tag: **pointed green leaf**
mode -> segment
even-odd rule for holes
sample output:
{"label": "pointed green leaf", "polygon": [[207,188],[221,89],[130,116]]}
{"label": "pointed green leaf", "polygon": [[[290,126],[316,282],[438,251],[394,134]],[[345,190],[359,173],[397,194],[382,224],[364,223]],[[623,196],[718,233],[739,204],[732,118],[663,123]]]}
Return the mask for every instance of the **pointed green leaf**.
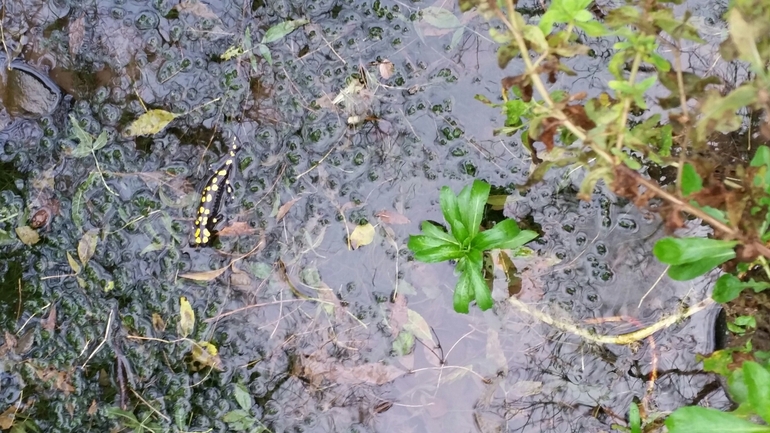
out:
{"label": "pointed green leaf", "polygon": [[453,300],[453,307],[456,312],[467,314],[469,311],[469,304],[473,299],[468,274],[464,273],[461,273],[454,291]]}
{"label": "pointed green leaf", "polygon": [[672,265],[678,265],[716,257],[730,257],[724,260],[727,261],[735,256],[733,249],[739,243],[736,241],[727,241],[704,238],[678,238],[666,237],[656,242],[652,252],[661,262]]}
{"label": "pointed green leaf", "polygon": [[464,242],[468,236],[468,232],[462,221],[458,204],[458,198],[449,187],[445,186],[441,188],[440,198],[440,202],[443,214],[445,219],[450,226],[453,237],[460,242]]}
{"label": "pointed green leaf", "polygon": [[261,42],[263,44],[268,44],[280,40],[292,32],[299,27],[309,22],[305,19],[300,19],[298,20],[286,21],[272,26],[268,29]]}
{"label": "pointed green leaf", "polygon": [[239,406],[245,411],[249,411],[253,405],[253,401],[251,396],[249,392],[244,385],[240,384],[236,384],[234,391],[234,396]]}
{"label": "pointed green leaf", "polygon": [[730,413],[726,413],[715,409],[696,406],[689,406],[687,407],[679,408],[666,419],[665,424],[670,433],[692,433],[715,432],[752,433],[770,433],[770,427],[766,426],[762,426],[749,422]]}
{"label": "pointed green leaf", "polygon": [[494,303],[489,287],[486,285],[480,269],[470,269],[468,270],[470,286],[473,291],[476,302],[480,309],[484,311],[492,307]]}
{"label": "pointed green leaf", "polygon": [[446,232],[443,228],[436,225],[428,221],[424,221],[421,225],[422,230],[425,234],[425,235],[444,240],[449,243],[459,243],[451,234]]}
{"label": "pointed green leaf", "polygon": [[735,257],[735,253],[731,250],[729,255],[723,254],[712,257],[702,259],[697,261],[671,266],[668,271],[668,276],[675,281],[686,281],[705,274],[725,262]]}
{"label": "pointed green leaf", "polygon": [[407,245],[409,249],[416,253],[420,253],[430,249],[441,247],[452,247],[459,250],[460,246],[454,242],[449,242],[445,240],[427,235],[411,235]]}
{"label": "pointed green leaf", "polygon": [[599,22],[594,20],[583,22],[576,22],[575,25],[584,31],[585,31],[588,36],[595,37],[599,37],[604,36],[608,34],[608,30]]}
{"label": "pointed green leaf", "polygon": [[458,245],[452,244],[447,244],[440,246],[418,251],[416,251],[414,256],[416,260],[427,263],[436,263],[449,260],[462,258],[466,254]]}
{"label": "pointed green leaf", "polygon": [[758,363],[751,361],[743,362],[742,368],[744,373],[744,380],[748,389],[748,400],[756,413],[766,422],[770,422],[770,372]]}
{"label": "pointed green leaf", "polygon": [[751,161],[750,166],[753,167],[770,166],[770,148],[763,145],[758,147],[754,156]]}
{"label": "pointed green leaf", "polygon": [[513,250],[519,248],[538,237],[538,233],[530,230],[522,230],[514,237],[499,245],[497,248],[502,249],[508,249]]}
{"label": "pointed green leaf", "polygon": [[107,133],[106,131],[102,131],[93,144],[92,150],[94,151],[98,150],[102,148],[107,144],[108,140]]}
{"label": "pointed green leaf", "polygon": [[481,221],[484,213],[484,208],[488,198],[491,187],[488,183],[479,180],[475,180],[466,194],[466,187],[458,198],[462,221],[468,230],[471,240],[479,233]]}
{"label": "pointed green leaf", "polygon": [[473,238],[471,245],[478,250],[484,251],[497,248],[509,240],[517,236],[521,230],[519,228],[515,221],[511,219],[506,219],[488,230],[482,232]]}

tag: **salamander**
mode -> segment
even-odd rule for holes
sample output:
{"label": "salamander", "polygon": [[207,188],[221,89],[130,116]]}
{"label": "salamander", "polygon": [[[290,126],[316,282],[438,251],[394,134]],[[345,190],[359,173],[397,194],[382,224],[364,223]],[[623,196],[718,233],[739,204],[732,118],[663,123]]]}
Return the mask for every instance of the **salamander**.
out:
{"label": "salamander", "polygon": [[225,192],[230,196],[233,192],[229,179],[235,164],[235,158],[238,146],[234,139],[227,158],[224,162],[214,173],[206,183],[201,193],[200,205],[194,223],[194,234],[193,245],[197,247],[207,246],[212,241],[216,234],[215,226],[224,217],[219,213]]}

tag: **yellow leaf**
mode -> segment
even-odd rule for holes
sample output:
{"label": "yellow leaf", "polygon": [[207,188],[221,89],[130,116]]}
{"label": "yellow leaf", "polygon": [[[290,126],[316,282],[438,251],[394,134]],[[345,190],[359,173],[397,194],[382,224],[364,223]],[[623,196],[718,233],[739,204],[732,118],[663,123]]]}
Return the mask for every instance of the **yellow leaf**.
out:
{"label": "yellow leaf", "polygon": [[190,279],[198,281],[210,281],[216,278],[222,274],[228,267],[224,267],[219,269],[208,271],[196,272],[181,274],[180,273],[179,277]]}
{"label": "yellow leaf", "polygon": [[79,242],[77,251],[79,259],[83,265],[86,265],[93,256],[94,255],[98,239],[98,229],[91,229],[85,233]]}
{"label": "yellow leaf", "polygon": [[153,313],[152,316],[152,321],[153,329],[158,332],[161,332],[165,331],[166,325],[162,317],[157,313]]}
{"label": "yellow leaf", "polygon": [[186,297],[182,296],[180,299],[180,319],[178,328],[178,332],[183,338],[186,337],[192,333],[195,323],[195,314],[189,302]]}
{"label": "yellow leaf", "polygon": [[153,135],[161,131],[173,120],[180,115],[158,109],[154,109],[148,111],[135,120],[124,132],[124,136],[129,137],[144,135]]}
{"label": "yellow leaf", "polygon": [[351,234],[349,239],[351,248],[354,249],[370,244],[373,240],[375,232],[374,226],[368,223],[364,225],[360,225],[355,228]]}
{"label": "yellow leaf", "polygon": [[77,274],[80,272],[81,268],[80,266],[75,260],[69,252],[66,252],[67,259],[70,266],[74,273]]}
{"label": "yellow leaf", "polygon": [[193,361],[203,366],[212,368],[218,370],[222,370],[221,360],[218,355],[218,351],[215,345],[211,343],[203,341],[201,341],[196,344],[193,344],[191,355]]}
{"label": "yellow leaf", "polygon": [[408,309],[407,313],[408,315],[408,322],[402,327],[412,333],[416,337],[421,339],[424,341],[433,341],[433,339],[430,326],[428,324],[422,316],[414,310]]}
{"label": "yellow leaf", "polygon": [[35,230],[28,226],[22,226],[15,229],[17,235],[23,244],[28,245],[33,245],[38,242],[39,242],[40,238],[39,234]]}
{"label": "yellow leaf", "polygon": [[241,47],[231,46],[222,54],[220,56],[221,59],[226,61],[238,56],[242,55],[244,52],[242,48]]}

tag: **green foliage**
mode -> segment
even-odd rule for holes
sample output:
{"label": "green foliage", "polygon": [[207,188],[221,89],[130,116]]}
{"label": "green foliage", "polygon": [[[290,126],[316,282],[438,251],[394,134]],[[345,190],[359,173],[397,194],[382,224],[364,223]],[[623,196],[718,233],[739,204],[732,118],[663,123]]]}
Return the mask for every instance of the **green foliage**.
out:
{"label": "green foliage", "polygon": [[491,186],[485,182],[477,180],[470,186],[466,186],[457,196],[447,187],[443,187],[440,194],[440,203],[444,217],[450,228],[450,233],[428,221],[422,223],[422,235],[411,235],[408,244],[409,249],[413,251],[415,259],[428,263],[434,263],[450,260],[457,260],[456,268],[460,275],[454,293],[454,308],[457,312],[468,313],[470,303],[475,300],[478,306],[483,310],[489,309],[493,304],[491,293],[482,276],[483,260],[483,252],[492,249],[517,249],[538,236],[535,232],[520,229],[514,220],[506,219],[488,230],[480,231],[480,227]]}
{"label": "green foliage", "polygon": [[653,249],[653,254],[662,262],[670,265],[668,272],[669,277],[675,280],[683,281],[695,278],[704,274],[727,261],[736,257],[734,249],[738,242],[701,238],[676,238],[668,237],[657,241]]}
{"label": "green foliage", "polygon": [[225,414],[222,419],[227,423],[230,429],[241,432],[258,433],[269,432],[269,430],[257,419],[251,415],[250,411],[254,403],[249,391],[241,384],[235,384],[233,395],[240,408],[231,411]]}
{"label": "green foliage", "polygon": [[734,401],[739,404],[738,409],[733,412],[726,413],[713,409],[701,407],[685,407],[678,409],[669,416],[665,423],[670,433],[733,432],[770,432],[770,427],[766,425],[758,425],[746,419],[753,415],[758,415],[766,423],[770,422],[770,371],[767,366],[753,361],[748,361],[743,363],[741,367],[731,372],[728,377],[729,392]]}

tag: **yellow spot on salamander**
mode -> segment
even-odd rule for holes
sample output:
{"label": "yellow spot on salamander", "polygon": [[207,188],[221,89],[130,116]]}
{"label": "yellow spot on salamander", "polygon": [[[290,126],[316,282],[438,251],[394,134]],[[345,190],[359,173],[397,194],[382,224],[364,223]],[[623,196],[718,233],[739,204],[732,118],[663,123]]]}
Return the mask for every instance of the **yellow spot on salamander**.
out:
{"label": "yellow spot on salamander", "polygon": [[209,215],[210,213],[210,209],[205,209],[204,212],[205,215]]}
{"label": "yellow spot on salamander", "polygon": [[209,237],[211,234],[208,229],[203,228],[205,229],[203,231],[204,237]]}
{"label": "yellow spot on salamander", "polygon": [[199,209],[199,213],[203,213],[205,209],[202,205]]}
{"label": "yellow spot on salamander", "polygon": [[225,170],[219,170],[217,174],[221,176],[223,176],[227,175],[227,171]]}
{"label": "yellow spot on salamander", "polygon": [[217,190],[218,192],[218,186],[215,184],[211,186],[211,190],[216,192]]}
{"label": "yellow spot on salamander", "polygon": [[203,243],[205,244],[209,242],[209,238],[208,237],[204,237],[202,240]]}
{"label": "yellow spot on salamander", "polygon": [[201,243],[202,241],[200,237],[196,237],[195,240],[196,243]]}
{"label": "yellow spot on salamander", "polygon": [[210,202],[214,199],[212,199],[212,195],[210,193],[208,194],[207,194],[205,198],[206,200],[206,201]]}
{"label": "yellow spot on salamander", "polygon": [[197,228],[195,232],[195,236],[197,240],[200,236],[200,232],[201,232],[200,228]]}
{"label": "yellow spot on salamander", "polygon": [[227,160],[225,164],[227,165],[231,165],[232,164],[232,160]]}
{"label": "yellow spot on salamander", "polygon": [[216,177],[214,177],[211,181],[211,183],[212,185],[217,183],[218,182],[218,178]]}
{"label": "yellow spot on salamander", "polygon": [[202,203],[205,203],[206,202],[206,198],[204,195],[201,200]]}
{"label": "yellow spot on salamander", "polygon": [[229,155],[233,157],[235,156],[235,152],[231,151],[229,153],[231,154]]}
{"label": "yellow spot on salamander", "polygon": [[201,225],[205,226],[207,223],[208,217],[206,217],[204,216],[201,221]]}
{"label": "yellow spot on salamander", "polygon": [[217,222],[217,218],[213,218],[212,221],[215,225]]}

